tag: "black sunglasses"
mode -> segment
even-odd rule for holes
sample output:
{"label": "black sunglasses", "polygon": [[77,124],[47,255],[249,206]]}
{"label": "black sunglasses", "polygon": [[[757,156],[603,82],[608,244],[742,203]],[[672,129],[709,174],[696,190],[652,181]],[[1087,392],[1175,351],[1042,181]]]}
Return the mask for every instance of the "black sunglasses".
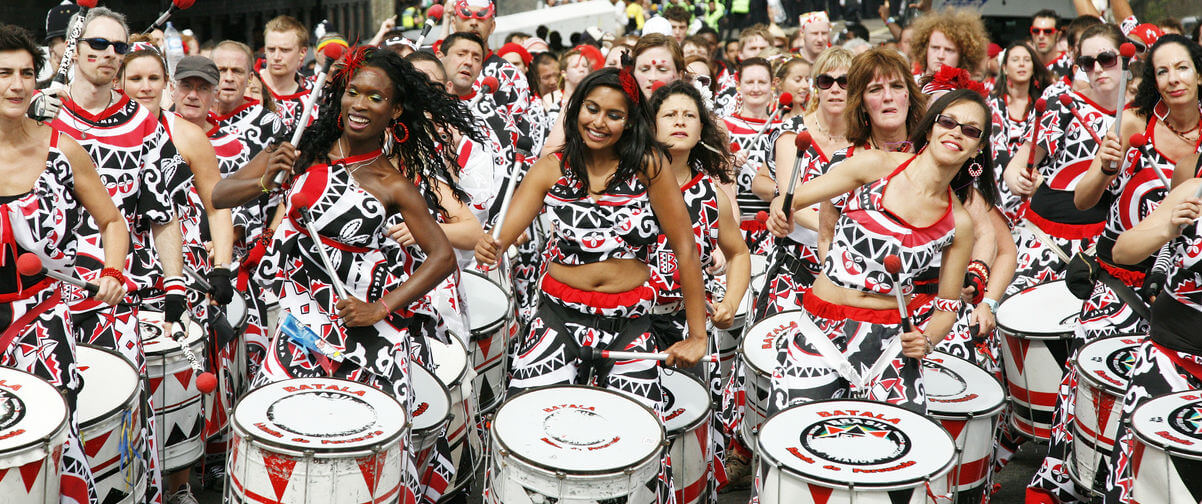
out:
{"label": "black sunglasses", "polygon": [[951,130],[954,129],[958,126],[964,135],[973,139],[980,139],[983,133],[983,129],[967,124],[959,123],[950,117],[942,114],[938,114],[935,120],[936,124],[945,129]]}
{"label": "black sunglasses", "polygon": [[815,78],[815,84],[819,89],[824,90],[830,89],[833,85],[837,83],[841,89],[847,90],[848,82],[846,75],[841,76],[837,78],[831,76],[827,74],[821,74]]}
{"label": "black sunglasses", "polygon": [[1083,71],[1089,71],[1093,69],[1095,62],[1101,65],[1104,70],[1115,66],[1118,62],[1119,55],[1114,52],[1107,51],[1099,54],[1096,57],[1092,56],[1081,56],[1077,58],[1076,63]]}
{"label": "black sunglasses", "polygon": [[102,38],[84,38],[79,40],[87,43],[93,50],[100,51],[104,51],[111,45],[113,48],[115,53],[119,55],[123,55],[127,53],[129,49],[129,44],[125,42],[118,42],[112,41]]}

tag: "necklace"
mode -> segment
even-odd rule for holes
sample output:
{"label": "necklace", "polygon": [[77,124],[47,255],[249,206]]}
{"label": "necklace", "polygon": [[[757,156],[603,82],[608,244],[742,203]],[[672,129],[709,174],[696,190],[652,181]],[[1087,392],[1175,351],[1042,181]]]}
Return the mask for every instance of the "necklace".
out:
{"label": "necklace", "polygon": [[[374,156],[370,157],[370,158],[350,163],[342,163],[352,177],[361,168],[370,164],[380,157],[383,151],[377,150]],[[346,156],[340,139],[336,141],[339,154],[339,160],[345,160]]]}
{"label": "necklace", "polygon": [[818,132],[827,137],[828,141],[833,143],[838,139],[844,139],[846,135],[835,136],[831,134],[826,126],[822,123],[821,119],[820,114],[815,113],[814,117],[814,121],[817,127]]}
{"label": "necklace", "polygon": [[[76,125],[82,139],[87,139],[89,131],[94,128],[94,125],[84,123],[84,127],[80,128],[81,122],[78,117],[72,114],[73,121]],[[103,112],[112,106],[113,100],[113,92],[109,89],[108,94],[109,101],[107,105],[100,111]],[[79,103],[73,98],[71,87],[67,87],[68,96],[73,103]]]}

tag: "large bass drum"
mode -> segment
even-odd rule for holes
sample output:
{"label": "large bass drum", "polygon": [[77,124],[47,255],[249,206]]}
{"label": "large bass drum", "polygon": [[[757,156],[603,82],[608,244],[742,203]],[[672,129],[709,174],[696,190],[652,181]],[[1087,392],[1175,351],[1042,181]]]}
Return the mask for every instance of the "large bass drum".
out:
{"label": "large bass drum", "polygon": [[134,448],[142,444],[143,427],[140,377],[136,369],[121,355],[109,350],[85,344],[76,344],[77,365],[83,382],[77,402],[80,435],[96,485],[97,494],[101,504],[132,504],[141,502],[146,490],[146,468],[142,457]]}
{"label": "large bass drum", "polygon": [[755,447],[755,433],[767,416],[772,374],[777,370],[779,352],[785,348],[801,329],[798,318],[807,316],[801,309],[779,313],[768,317],[757,323],[747,330],[740,347],[741,357],[745,365],[745,401],[744,416],[741,426],[741,435],[748,446]]}
{"label": "large bass drum", "polygon": [[476,376],[473,380],[473,390],[477,395],[477,401],[482,412],[492,411],[504,400],[507,383],[507,371],[508,343],[517,331],[516,314],[513,299],[497,283],[476,272],[468,271],[462,274],[460,289],[468,305],[466,312],[471,332],[470,345],[470,357]]}

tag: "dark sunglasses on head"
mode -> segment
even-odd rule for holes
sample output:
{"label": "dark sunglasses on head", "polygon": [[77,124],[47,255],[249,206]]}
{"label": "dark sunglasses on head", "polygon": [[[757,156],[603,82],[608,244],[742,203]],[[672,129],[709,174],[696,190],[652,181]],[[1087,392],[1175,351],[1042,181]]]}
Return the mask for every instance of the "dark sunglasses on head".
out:
{"label": "dark sunglasses on head", "polygon": [[1107,69],[1117,65],[1120,56],[1114,52],[1107,51],[1094,56],[1081,56],[1077,58],[1076,63],[1082,70],[1089,71],[1093,69],[1095,62],[1101,65],[1102,69]]}
{"label": "dark sunglasses on head", "polygon": [[1057,28],[1041,28],[1031,27],[1030,32],[1032,36],[1047,35],[1051,35],[1057,32]]}
{"label": "dark sunglasses on head", "polygon": [[847,90],[848,82],[846,75],[836,78],[826,74],[821,74],[815,78],[815,84],[819,89],[824,90],[830,89],[833,85],[837,83],[841,89]]}
{"label": "dark sunglasses on head", "polygon": [[955,120],[948,116],[942,114],[938,114],[934,122],[941,127],[950,130],[955,129],[958,125],[964,135],[973,139],[980,139],[983,133],[983,129],[970,125],[956,122]]}
{"label": "dark sunglasses on head", "polygon": [[104,51],[111,45],[113,48],[115,53],[119,55],[123,55],[127,53],[130,45],[125,42],[118,42],[112,41],[102,38],[84,38],[79,41],[86,42],[93,50],[100,51]]}

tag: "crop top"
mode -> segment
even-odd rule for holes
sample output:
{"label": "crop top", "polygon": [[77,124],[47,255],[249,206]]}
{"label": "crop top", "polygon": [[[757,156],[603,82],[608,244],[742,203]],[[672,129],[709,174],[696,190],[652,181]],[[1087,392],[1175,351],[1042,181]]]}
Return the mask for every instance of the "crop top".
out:
{"label": "crop top", "polygon": [[[660,233],[660,226],[652,210],[645,186],[634,176],[595,199],[589,196],[587,182],[578,180],[566,167],[561,169],[561,176],[544,197],[544,203],[555,222],[549,247],[550,259],[556,263],[573,266],[594,263],[612,259],[636,259],[648,264]],[[557,153],[561,160],[563,154]]]}

